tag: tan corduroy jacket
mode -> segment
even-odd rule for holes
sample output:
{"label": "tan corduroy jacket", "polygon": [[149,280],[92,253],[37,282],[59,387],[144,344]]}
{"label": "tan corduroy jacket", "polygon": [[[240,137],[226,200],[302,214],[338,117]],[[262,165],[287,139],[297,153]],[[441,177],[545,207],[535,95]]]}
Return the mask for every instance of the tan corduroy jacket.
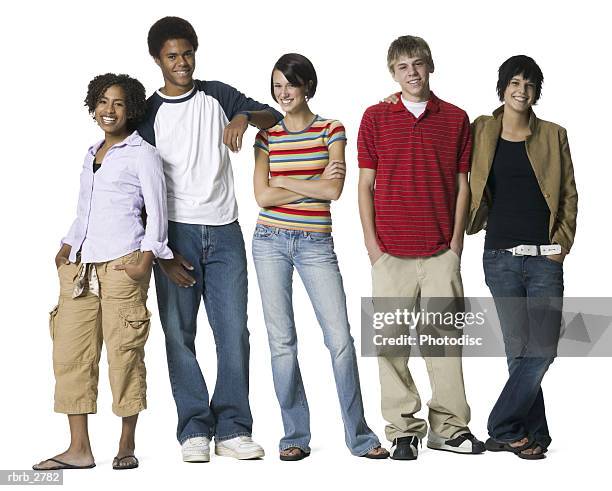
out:
{"label": "tan corduroy jacket", "polygon": [[[566,130],[559,125],[538,119],[531,110],[529,125],[531,133],[526,140],[527,154],[543,195],[550,210],[549,237],[551,244],[559,244],[567,254],[573,245],[576,228],[577,208],[578,198]],[[504,105],[495,110],[492,116],[480,116],[472,124],[473,143],[471,173],[470,177],[471,201],[467,224],[467,234],[473,234],[485,228],[489,209],[491,205],[491,196],[486,184],[488,179],[501,130]]]}

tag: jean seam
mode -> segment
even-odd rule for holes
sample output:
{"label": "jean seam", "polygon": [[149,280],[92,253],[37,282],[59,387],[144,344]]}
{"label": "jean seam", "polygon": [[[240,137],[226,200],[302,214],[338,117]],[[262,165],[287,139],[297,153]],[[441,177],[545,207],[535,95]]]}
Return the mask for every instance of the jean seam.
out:
{"label": "jean seam", "polygon": [[306,446],[299,444],[295,444],[287,443],[280,446],[279,445],[279,450],[282,451],[286,450],[290,448],[298,448],[304,452],[309,454],[310,450],[310,449],[307,444]]}

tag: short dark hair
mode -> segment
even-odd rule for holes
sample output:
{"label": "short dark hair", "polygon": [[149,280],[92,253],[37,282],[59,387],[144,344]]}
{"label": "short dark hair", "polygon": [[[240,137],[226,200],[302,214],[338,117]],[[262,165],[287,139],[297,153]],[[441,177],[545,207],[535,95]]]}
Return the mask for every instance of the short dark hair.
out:
{"label": "short dark hair", "polygon": [[517,75],[521,75],[526,79],[535,84],[535,88],[534,105],[539,100],[541,93],[544,76],[539,66],[531,57],[524,55],[517,55],[509,58],[503,62],[498,71],[497,93],[501,102],[504,102],[504,93],[512,78]]}
{"label": "short dark hair", "polygon": [[297,53],[288,53],[281,56],[275,64],[271,76],[271,92],[272,98],[276,101],[274,93],[274,87],[273,74],[275,70],[279,70],[292,85],[299,86],[306,86],[306,96],[311,99],[315,94],[317,86],[317,77],[315,69],[313,65],[309,59],[302,55]]}
{"label": "short dark hair", "polygon": [[143,121],[146,110],[146,92],[144,86],[136,79],[124,74],[108,73],[94,77],[89,83],[86,97],[84,101],[89,113],[93,115],[97,104],[109,87],[117,85],[121,87],[124,91],[127,116],[127,128],[131,131],[135,130],[139,123]]}
{"label": "short dark hair", "polygon": [[153,24],[149,30],[147,39],[149,52],[154,58],[159,58],[162,47],[167,40],[176,39],[186,39],[193,47],[194,51],[197,51],[198,45],[198,40],[197,35],[192,25],[187,21],[181,18],[169,16],[160,19]]}

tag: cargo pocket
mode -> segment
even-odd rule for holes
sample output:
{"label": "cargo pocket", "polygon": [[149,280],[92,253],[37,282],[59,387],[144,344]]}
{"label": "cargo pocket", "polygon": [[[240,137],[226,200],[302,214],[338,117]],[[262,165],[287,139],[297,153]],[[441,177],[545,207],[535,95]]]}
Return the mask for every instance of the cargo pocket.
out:
{"label": "cargo pocket", "polygon": [[57,315],[59,306],[59,304],[58,303],[49,313],[49,330],[52,341],[54,339],[55,329],[55,319]]}
{"label": "cargo pocket", "polygon": [[127,351],[134,349],[143,348],[149,335],[151,313],[143,304],[138,304],[119,308],[119,316],[123,321],[120,350]]}

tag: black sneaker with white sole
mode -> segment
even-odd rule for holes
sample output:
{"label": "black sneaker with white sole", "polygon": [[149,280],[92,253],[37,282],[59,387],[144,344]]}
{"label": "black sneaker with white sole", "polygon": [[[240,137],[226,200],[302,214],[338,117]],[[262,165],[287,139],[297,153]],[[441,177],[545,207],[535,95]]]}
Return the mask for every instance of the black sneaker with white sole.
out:
{"label": "black sneaker with white sole", "polygon": [[430,431],[428,435],[427,447],[436,450],[448,451],[463,454],[480,454],[486,451],[484,443],[480,441],[472,434],[468,432],[459,435],[452,439],[445,439],[431,431]]}
{"label": "black sneaker with white sole", "polygon": [[418,451],[419,439],[415,436],[407,436],[394,439],[393,442],[390,453],[390,458],[396,460],[416,460],[418,456]]}

